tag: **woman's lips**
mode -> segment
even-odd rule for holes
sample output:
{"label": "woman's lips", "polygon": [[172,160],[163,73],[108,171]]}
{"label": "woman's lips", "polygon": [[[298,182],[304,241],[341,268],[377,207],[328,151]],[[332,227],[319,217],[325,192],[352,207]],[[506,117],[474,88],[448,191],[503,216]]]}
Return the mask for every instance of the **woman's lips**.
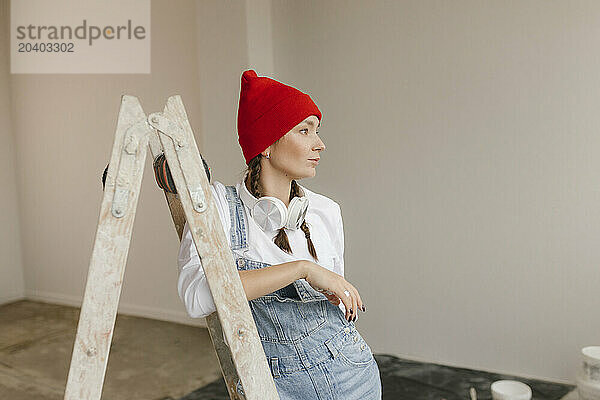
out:
{"label": "woman's lips", "polygon": [[320,159],[309,159],[309,161],[311,161],[318,165]]}

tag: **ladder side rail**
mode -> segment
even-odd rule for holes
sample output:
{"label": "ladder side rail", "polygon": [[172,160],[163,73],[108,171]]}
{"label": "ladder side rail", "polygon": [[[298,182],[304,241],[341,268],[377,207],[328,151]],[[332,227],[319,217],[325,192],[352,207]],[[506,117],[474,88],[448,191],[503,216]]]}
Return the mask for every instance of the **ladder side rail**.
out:
{"label": "ladder side rail", "polygon": [[164,112],[151,114],[148,119],[150,124],[159,131],[159,137],[191,231],[192,237],[202,261],[203,268],[215,303],[219,320],[228,344],[239,377],[248,400],[262,400],[279,399],[258,333],[232,253],[215,205],[195,140],[180,96],[171,96],[168,100]]}
{"label": "ladder side rail", "polygon": [[152,132],[138,99],[134,96],[122,95],[121,102],[112,152],[87,278],[64,396],[64,400],[99,400],[101,396],[116,317],[142,179],[146,154],[148,137]]}
{"label": "ladder side rail", "polygon": [[[243,399],[244,397],[238,394],[236,388],[238,377],[233,361],[230,349],[224,342],[222,328],[216,312],[206,317],[208,330],[220,367],[231,400]],[[181,241],[184,227],[186,220],[184,211],[178,194],[173,193],[163,190],[179,240]],[[164,151],[160,142],[158,131],[155,130],[155,134],[150,135],[149,144],[153,160]]]}

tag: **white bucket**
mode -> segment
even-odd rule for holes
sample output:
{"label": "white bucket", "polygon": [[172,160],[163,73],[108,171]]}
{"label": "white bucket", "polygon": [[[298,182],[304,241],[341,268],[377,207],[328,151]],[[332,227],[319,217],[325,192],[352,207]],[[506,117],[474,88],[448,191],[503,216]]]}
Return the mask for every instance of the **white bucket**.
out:
{"label": "white bucket", "polygon": [[532,396],[532,392],[530,387],[524,383],[518,381],[510,380],[500,380],[492,383],[491,388],[492,396],[493,400],[530,400]]}
{"label": "white bucket", "polygon": [[589,346],[585,347],[581,350],[582,356],[582,377],[594,383],[600,384],[600,346]]}
{"label": "white bucket", "polygon": [[600,400],[600,383],[595,383],[588,380],[582,376],[577,376],[576,381],[580,400]]}

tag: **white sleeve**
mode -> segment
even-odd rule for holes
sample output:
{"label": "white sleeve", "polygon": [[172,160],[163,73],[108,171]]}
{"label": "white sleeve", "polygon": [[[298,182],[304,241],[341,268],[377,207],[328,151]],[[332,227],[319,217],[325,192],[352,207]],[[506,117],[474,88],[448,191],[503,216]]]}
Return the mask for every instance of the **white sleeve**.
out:
{"label": "white sleeve", "polygon": [[344,253],[344,231],[340,205],[336,203],[337,212],[336,215],[337,217],[335,226],[336,228],[336,232],[335,236],[336,240],[335,246],[337,251],[337,256],[336,261],[338,270],[340,275],[344,277],[345,276]]}
{"label": "white sleeve", "polygon": [[[344,262],[344,235],[343,222],[341,213],[341,209],[339,204],[335,203],[336,207],[335,229],[334,242],[335,247],[337,252],[335,260],[336,268],[336,272],[343,277],[345,277]],[[340,301],[339,307],[345,315],[346,310],[344,304]]]}
{"label": "white sleeve", "polygon": [[[193,241],[190,229],[186,220],[183,230],[178,257],[178,261],[179,273],[177,285],[178,293],[180,298],[184,304],[188,315],[193,318],[202,318],[207,316],[216,311],[216,307],[202,265],[197,249]],[[216,185],[211,183],[211,189],[226,236],[229,237],[229,214],[225,213],[214,186]]]}

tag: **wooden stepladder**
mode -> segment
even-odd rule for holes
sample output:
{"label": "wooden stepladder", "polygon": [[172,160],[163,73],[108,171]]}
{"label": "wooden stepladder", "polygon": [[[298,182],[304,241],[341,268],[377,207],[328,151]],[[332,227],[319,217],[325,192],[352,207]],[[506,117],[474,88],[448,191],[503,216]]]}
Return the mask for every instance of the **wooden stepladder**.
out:
{"label": "wooden stepladder", "polygon": [[207,176],[180,96],[170,96],[163,111],[146,116],[137,98],[133,96],[122,95],[116,131],[87,279],[65,392],[64,400],[100,400],[130,243],[148,145],[154,159],[164,153],[178,194],[164,192],[180,240],[184,224],[187,219],[216,307],[216,312],[207,317],[209,331],[231,399],[244,398],[235,391],[238,377],[244,390],[245,398],[251,400],[279,399],[251,311],[224,231],[211,193]]}

